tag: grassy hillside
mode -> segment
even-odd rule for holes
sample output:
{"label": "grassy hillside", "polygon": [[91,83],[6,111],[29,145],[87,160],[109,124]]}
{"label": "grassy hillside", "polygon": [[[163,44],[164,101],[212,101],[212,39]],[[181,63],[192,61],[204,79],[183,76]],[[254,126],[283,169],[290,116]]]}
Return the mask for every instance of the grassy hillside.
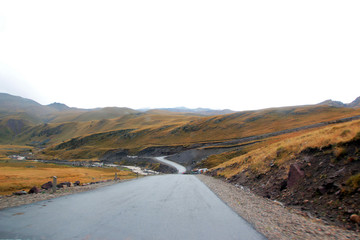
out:
{"label": "grassy hillside", "polygon": [[[303,132],[293,133],[270,139],[267,141],[251,147],[234,158],[229,157],[225,155],[228,159],[223,163],[216,166],[212,169],[217,169],[217,174],[225,177],[230,178],[248,169],[259,174],[264,173],[270,170],[272,164],[289,169],[289,160],[296,158],[296,155],[309,148],[316,148],[320,149],[330,145],[334,145],[360,137],[360,120],[356,120],[356,121],[328,126],[313,130],[307,130]],[[341,148],[334,148],[333,151],[335,157],[341,154]]]}
{"label": "grassy hillside", "polygon": [[120,117],[125,115],[138,113],[138,111],[128,108],[106,107],[108,108],[104,108],[89,110],[72,109],[56,114],[54,114],[51,118],[49,122],[54,123],[70,122],[85,121],[89,121],[107,119],[111,119]]}
{"label": "grassy hillside", "polygon": [[[135,152],[150,146],[159,146],[188,145],[199,143],[219,142],[224,141],[267,133],[304,126],[325,121],[329,121],[356,115],[360,114],[359,110],[344,108],[337,108],[321,106],[314,107],[298,107],[242,112],[220,116],[212,117],[201,117],[178,115],[128,115],[118,119],[97,122],[93,122],[93,126],[83,125],[84,132],[90,133],[87,135],[78,134],[76,138],[67,141],[47,151],[48,154],[62,158],[80,157],[85,153],[94,157],[110,149],[125,148]],[[95,133],[91,133],[90,129],[99,130]],[[74,133],[80,128],[72,128]]]}
{"label": "grassy hillside", "polygon": [[252,191],[264,197],[278,200],[285,204],[307,212],[330,223],[355,230],[357,226],[349,219],[352,214],[360,214],[360,119],[351,122],[341,123],[280,136],[255,144],[244,149],[210,157],[201,164],[214,166],[210,171],[211,175],[224,178],[231,183],[251,188]]}

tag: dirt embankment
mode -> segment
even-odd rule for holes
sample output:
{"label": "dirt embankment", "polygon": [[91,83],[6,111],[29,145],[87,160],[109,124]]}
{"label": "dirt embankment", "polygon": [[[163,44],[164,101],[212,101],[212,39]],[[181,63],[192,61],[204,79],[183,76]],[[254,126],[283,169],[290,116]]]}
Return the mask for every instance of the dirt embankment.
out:
{"label": "dirt embankment", "polygon": [[246,187],[236,186],[214,178],[202,175],[197,176],[220,198],[237,213],[251,224],[260,232],[266,236],[270,240],[286,240],[290,239],[305,240],[313,240],[324,239],[331,240],[360,239],[360,234],[356,232],[343,229],[339,227],[329,225],[325,222],[319,219],[308,216],[301,211],[288,207],[283,206],[281,203],[256,195]]}
{"label": "dirt embankment", "polygon": [[[312,216],[320,218],[331,224],[337,225],[349,229],[356,230],[358,227],[356,223],[350,220],[351,215],[360,215],[360,137],[347,142],[334,145],[330,145],[322,149],[314,148],[309,148],[305,150],[288,163],[289,168],[272,165],[269,171],[264,174],[259,174],[248,169],[226,180],[235,185],[239,185],[248,187],[254,192],[261,196],[271,199],[281,201],[286,205],[303,211]],[[209,174],[216,176],[216,170]]]}

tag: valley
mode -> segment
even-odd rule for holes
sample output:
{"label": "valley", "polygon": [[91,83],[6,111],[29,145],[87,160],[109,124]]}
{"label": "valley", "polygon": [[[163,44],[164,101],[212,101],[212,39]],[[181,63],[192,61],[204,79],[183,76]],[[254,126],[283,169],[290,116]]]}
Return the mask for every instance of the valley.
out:
{"label": "valley", "polygon": [[[84,109],[69,108],[65,105],[57,103],[44,106],[30,100],[0,93],[0,154],[1,168],[8,173],[9,156],[13,154],[25,154],[30,159],[38,159],[51,163],[92,163],[136,166],[164,173],[175,173],[179,171],[161,158],[166,155],[166,159],[186,167],[186,174],[195,168],[209,168],[208,175],[240,188],[247,188],[258,195],[267,199],[278,201],[287,206],[301,211],[304,215],[319,218],[329,224],[356,231],[360,225],[351,216],[360,216],[360,151],[360,97],[348,104],[343,104],[330,100],[314,105],[283,107],[241,112],[181,109],[136,110],[124,108]],[[39,184],[35,181],[27,185],[13,183],[28,189],[31,184]],[[22,171],[27,172],[34,170],[23,165]],[[129,173],[129,178],[135,177]]]}

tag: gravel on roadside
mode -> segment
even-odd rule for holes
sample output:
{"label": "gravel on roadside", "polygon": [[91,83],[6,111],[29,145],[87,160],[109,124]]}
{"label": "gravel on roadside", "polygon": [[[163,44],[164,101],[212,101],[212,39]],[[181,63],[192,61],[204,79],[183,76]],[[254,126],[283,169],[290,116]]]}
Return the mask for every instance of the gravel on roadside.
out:
{"label": "gravel on roadside", "polygon": [[50,190],[41,190],[41,192],[37,194],[29,194],[17,196],[18,195],[12,195],[0,196],[0,210],[5,208],[14,207],[22,205],[55,198],[62,196],[83,192],[111,185],[130,180],[120,180],[116,181],[112,181],[99,183],[83,186],[76,186],[65,188],[58,189],[55,194]]}
{"label": "gravel on roadside", "polygon": [[336,240],[341,239],[360,239],[360,233],[343,229],[336,226],[328,225],[323,221],[319,219],[310,217],[298,210],[283,206],[280,202],[273,201],[256,195],[246,188],[239,186],[238,187],[215,178],[204,175],[198,175],[198,178],[205,184],[221,199],[238,214],[252,225],[257,230],[270,240],[280,240],[297,239],[301,240],[324,239],[332,239]]}

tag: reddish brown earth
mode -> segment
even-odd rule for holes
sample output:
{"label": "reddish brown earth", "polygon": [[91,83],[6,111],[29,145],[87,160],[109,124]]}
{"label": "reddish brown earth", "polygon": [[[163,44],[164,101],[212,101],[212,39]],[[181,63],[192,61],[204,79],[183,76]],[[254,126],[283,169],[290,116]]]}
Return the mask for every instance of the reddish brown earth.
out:
{"label": "reddish brown earth", "polygon": [[[309,148],[303,151],[289,163],[290,168],[272,166],[269,171],[264,174],[257,174],[247,170],[226,180],[235,185],[239,185],[248,187],[257,194],[266,198],[280,201],[286,205],[302,211],[306,214],[322,219],[330,224],[344,227],[348,229],[355,230],[359,229],[358,223],[349,219],[353,215],[360,215],[360,152],[360,138],[356,138],[351,141],[334,145],[330,145],[322,149],[314,148]],[[348,178],[358,176],[357,180],[357,184],[351,186]],[[209,174],[216,176],[216,170]],[[340,153],[337,149],[341,149]]]}

